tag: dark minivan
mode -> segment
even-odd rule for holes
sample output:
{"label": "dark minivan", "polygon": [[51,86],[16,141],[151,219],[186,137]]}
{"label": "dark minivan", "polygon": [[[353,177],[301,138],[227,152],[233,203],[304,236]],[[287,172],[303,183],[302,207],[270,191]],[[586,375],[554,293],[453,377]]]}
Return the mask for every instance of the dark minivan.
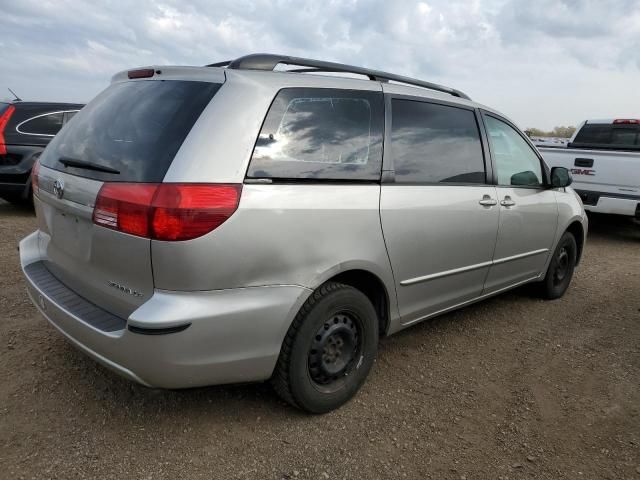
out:
{"label": "dark minivan", "polygon": [[30,178],[32,167],[34,162],[50,141],[71,118],[82,108],[83,104],[15,101],[13,102],[0,102],[0,198],[12,202],[19,202],[28,200],[32,195]]}

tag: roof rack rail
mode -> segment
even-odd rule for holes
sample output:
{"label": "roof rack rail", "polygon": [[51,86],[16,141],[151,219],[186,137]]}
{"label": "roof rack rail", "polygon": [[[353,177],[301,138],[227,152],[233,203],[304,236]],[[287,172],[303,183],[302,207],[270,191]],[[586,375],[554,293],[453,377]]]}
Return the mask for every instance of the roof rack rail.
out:
{"label": "roof rack rail", "polygon": [[205,65],[207,67],[224,67],[228,66],[231,62],[231,60],[226,60],[228,61],[224,61]]}
{"label": "roof rack rail", "polygon": [[260,70],[273,71],[278,64],[296,65],[304,68],[294,69],[289,71],[298,73],[319,72],[337,72],[358,74],[366,76],[371,80],[387,82],[391,81],[425,88],[445,93],[471,101],[469,96],[458,90],[433,83],[412,78],[371,69],[343,64],[290,56],[271,54],[251,54],[229,61],[215,63],[205,66],[210,67],[226,67],[230,69],[251,70]]}

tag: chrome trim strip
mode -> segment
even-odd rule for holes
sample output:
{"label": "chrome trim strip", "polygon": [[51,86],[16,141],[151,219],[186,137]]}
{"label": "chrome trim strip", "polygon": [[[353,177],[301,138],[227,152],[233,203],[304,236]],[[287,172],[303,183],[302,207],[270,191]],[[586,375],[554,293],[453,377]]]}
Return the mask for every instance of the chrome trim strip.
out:
{"label": "chrome trim strip", "polygon": [[548,252],[549,251],[548,247],[547,248],[541,249],[523,253],[495,260],[492,262],[494,265],[506,263],[510,261],[516,260]]}
{"label": "chrome trim strip", "polygon": [[461,303],[451,306],[415,319],[405,323],[401,323],[402,327],[408,326],[426,319],[457,309],[466,305],[471,304],[501,293],[505,291],[536,280],[540,278],[541,274],[539,274],[533,277],[485,294],[479,296]]}
{"label": "chrome trim strip", "polygon": [[435,279],[466,272],[471,271],[490,266],[501,264],[520,259],[548,252],[550,250],[546,248],[545,249],[541,249],[498,259],[455,269],[440,272],[410,279],[399,282],[403,286],[407,286]]}
{"label": "chrome trim strip", "polygon": [[[60,113],[65,114],[63,113],[79,112],[79,110],[66,110],[62,111],[55,111],[37,115],[29,118],[25,120],[18,124],[15,128],[17,132],[26,135],[40,136],[49,137],[53,137],[56,135],[46,134],[42,134],[25,132],[19,129],[22,125],[30,121],[44,116],[56,114]],[[64,122],[62,125],[64,126]]]}
{"label": "chrome trim strip", "polygon": [[400,282],[402,286],[406,286],[448,276],[475,270],[489,266],[490,266],[494,263],[491,261],[481,263],[472,265],[455,269],[444,271],[432,274],[414,278],[406,280]]}

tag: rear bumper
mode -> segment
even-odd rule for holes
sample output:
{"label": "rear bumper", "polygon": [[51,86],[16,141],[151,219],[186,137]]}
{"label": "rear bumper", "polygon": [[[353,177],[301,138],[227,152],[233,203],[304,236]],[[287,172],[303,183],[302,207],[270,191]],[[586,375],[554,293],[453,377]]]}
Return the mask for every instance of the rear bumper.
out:
{"label": "rear bumper", "polygon": [[6,182],[0,181],[0,194],[4,193],[13,195],[20,196],[26,199],[28,195],[30,185],[28,181],[26,183],[20,182]]}
{"label": "rear bumper", "polygon": [[26,199],[29,193],[31,171],[34,163],[34,155],[42,151],[42,147],[7,145],[7,155],[0,156],[0,193],[7,194],[14,196],[20,196]]}
{"label": "rear bumper", "polygon": [[582,190],[576,190],[583,202],[585,210],[596,213],[625,215],[628,216],[638,216],[640,201],[640,196],[630,195],[620,195],[607,193]]}
{"label": "rear bumper", "polygon": [[[310,291],[299,286],[276,286],[243,288],[202,292],[182,292],[156,291],[151,298],[122,322],[121,329],[105,328],[91,320],[100,314],[85,305],[79,311],[76,304],[87,300],[69,298],[73,292],[49,277],[47,285],[28,266],[40,261],[37,243],[38,232],[34,232],[20,243],[20,255],[29,295],[43,316],[78,348],[108,368],[129,379],[147,386],[165,388],[183,388],[216,384],[260,381],[270,378],[278,357],[281,344],[291,321]],[[137,333],[150,331],[166,333],[153,335]]]}

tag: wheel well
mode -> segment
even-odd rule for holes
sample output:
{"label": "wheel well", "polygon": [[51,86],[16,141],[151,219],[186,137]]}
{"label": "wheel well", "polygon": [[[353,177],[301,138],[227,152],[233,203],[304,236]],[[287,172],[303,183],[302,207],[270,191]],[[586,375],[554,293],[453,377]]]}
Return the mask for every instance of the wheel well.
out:
{"label": "wheel well", "polygon": [[574,221],[567,229],[568,232],[572,233],[576,241],[577,251],[576,266],[580,261],[582,254],[584,242],[584,231],[582,226],[580,222]]}
{"label": "wheel well", "polygon": [[389,323],[389,300],[387,291],[382,281],[374,274],[365,270],[350,270],[339,274],[328,280],[345,284],[357,289],[366,295],[373,305],[378,315],[379,323],[379,332],[381,336],[386,334]]}

